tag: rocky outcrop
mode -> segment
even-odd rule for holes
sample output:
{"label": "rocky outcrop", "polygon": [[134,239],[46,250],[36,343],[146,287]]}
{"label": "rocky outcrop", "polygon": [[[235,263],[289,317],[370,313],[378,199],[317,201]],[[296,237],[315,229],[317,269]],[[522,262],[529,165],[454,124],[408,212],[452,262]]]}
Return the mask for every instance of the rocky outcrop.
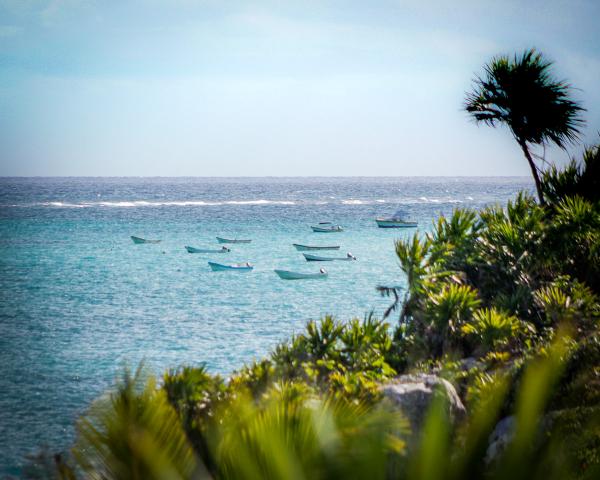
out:
{"label": "rocky outcrop", "polygon": [[514,416],[510,416],[504,418],[498,422],[491,435],[490,435],[488,448],[486,454],[486,462],[490,463],[497,459],[506,449],[509,444],[513,439],[516,425],[516,420]]}
{"label": "rocky outcrop", "polygon": [[449,417],[453,421],[460,419],[465,415],[465,408],[452,384],[446,380],[435,375],[425,374],[416,374],[412,375],[403,375],[382,386],[381,391],[386,399],[401,410],[409,422],[413,432],[419,431],[427,414],[432,400],[439,394],[444,398]]}
{"label": "rocky outcrop", "polygon": [[[555,410],[542,415],[540,419],[536,424],[536,441],[543,441],[548,438],[551,433],[553,428],[560,425],[564,426],[575,425],[576,430],[579,430],[579,426],[587,420],[597,414],[593,408],[589,409],[585,408],[575,408],[573,409]],[[514,439],[517,426],[516,417],[512,415],[502,419],[498,422],[489,438],[489,444],[486,453],[486,462],[490,463],[496,461],[504,454],[511,443]]]}

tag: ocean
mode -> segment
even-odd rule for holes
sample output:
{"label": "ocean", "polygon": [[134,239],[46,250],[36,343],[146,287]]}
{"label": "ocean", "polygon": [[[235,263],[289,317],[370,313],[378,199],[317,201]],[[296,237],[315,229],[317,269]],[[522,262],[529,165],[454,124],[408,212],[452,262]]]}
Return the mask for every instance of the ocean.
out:
{"label": "ocean", "polygon": [[[330,313],[342,322],[370,313],[380,316],[391,301],[378,295],[376,285],[404,285],[404,280],[394,253],[394,241],[414,234],[415,229],[378,229],[373,218],[392,214],[400,208],[419,223],[418,232],[427,232],[436,217],[449,214],[457,207],[479,208],[514,198],[519,190],[533,191],[529,178],[450,178],[446,177],[382,178],[35,178],[0,178],[0,365],[0,475],[18,474],[26,455],[45,445],[52,451],[68,448],[74,437],[74,420],[110,385],[125,366],[136,367],[142,360],[149,371],[160,374],[172,366],[205,364],[210,371],[226,376],[247,362],[265,355],[278,343],[301,331],[307,321]],[[278,268],[315,273],[323,264],[307,263],[291,243],[341,245],[338,257],[350,252],[359,259],[355,262],[328,262],[326,280],[283,281],[272,270]],[[253,239],[251,244],[232,245],[228,254],[188,254],[183,247],[219,248],[215,236]],[[212,272],[206,261],[250,262],[256,266],[252,273]],[[310,225],[327,220],[344,226],[342,233],[312,233]],[[133,245],[130,235],[163,240],[158,244]]]}

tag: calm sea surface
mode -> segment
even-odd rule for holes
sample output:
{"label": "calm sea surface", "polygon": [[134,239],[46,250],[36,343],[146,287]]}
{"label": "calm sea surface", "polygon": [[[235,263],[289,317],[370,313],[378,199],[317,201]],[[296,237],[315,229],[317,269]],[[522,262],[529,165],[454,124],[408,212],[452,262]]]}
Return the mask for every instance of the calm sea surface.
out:
{"label": "calm sea surface", "polygon": [[[378,296],[375,285],[402,285],[404,281],[394,255],[393,241],[413,234],[409,231],[378,229],[373,217],[392,214],[400,207],[419,222],[419,231],[429,230],[433,219],[458,207],[478,208],[513,198],[519,190],[532,188],[528,178],[243,178],[221,179],[191,178],[0,178],[0,439],[0,474],[18,473],[24,455],[45,444],[54,449],[66,448],[73,439],[73,419],[114,380],[122,365],[136,366],[141,360],[157,374],[176,365],[205,363],[211,371],[226,375],[251,359],[266,354],[276,343],[301,330],[307,321],[329,313],[344,321],[373,311],[380,316],[389,301]],[[328,263],[329,279],[291,282],[278,279],[273,268],[316,272],[322,264],[307,264],[291,244],[341,244],[340,255],[351,251],[359,261]],[[216,235],[252,239],[249,245],[233,245],[229,255],[187,254],[183,246],[216,247]],[[211,272],[206,260],[252,263],[256,266],[252,273]],[[344,233],[312,234],[309,225],[328,220],[345,226]],[[130,235],[163,240],[158,245],[133,245]]]}

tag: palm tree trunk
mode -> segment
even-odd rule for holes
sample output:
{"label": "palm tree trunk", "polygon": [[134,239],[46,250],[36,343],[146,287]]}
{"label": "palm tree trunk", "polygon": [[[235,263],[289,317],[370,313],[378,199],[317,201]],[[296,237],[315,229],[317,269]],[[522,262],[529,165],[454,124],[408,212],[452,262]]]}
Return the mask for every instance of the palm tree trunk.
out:
{"label": "palm tree trunk", "polygon": [[518,140],[519,145],[520,145],[527,160],[529,164],[533,176],[540,205],[544,205],[545,203],[542,191],[541,183],[538,170],[535,164],[525,141]]}

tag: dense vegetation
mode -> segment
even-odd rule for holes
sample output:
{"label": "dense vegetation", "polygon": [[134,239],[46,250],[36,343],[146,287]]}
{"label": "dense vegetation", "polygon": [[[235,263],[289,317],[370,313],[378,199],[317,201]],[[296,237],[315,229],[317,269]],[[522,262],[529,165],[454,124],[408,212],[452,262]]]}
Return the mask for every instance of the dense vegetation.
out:
{"label": "dense vegetation", "polygon": [[[243,367],[226,380],[210,374],[201,366],[182,367],[167,372],[159,382],[139,370],[125,373],[114,391],[99,399],[77,423],[78,439],[67,462],[57,457],[54,472],[62,478],[307,478],[409,478],[413,479],[462,478],[597,478],[600,474],[600,241],[600,145],[586,150],[582,160],[542,173],[539,186],[543,204],[523,192],[504,207],[492,206],[478,212],[459,208],[449,217],[439,218],[428,235],[418,234],[396,244],[396,252],[408,285],[405,291],[381,288],[382,293],[396,299],[384,320],[371,316],[342,323],[330,317],[308,323],[304,332],[277,346],[268,357]],[[468,413],[463,419],[449,416],[445,395],[434,396],[420,431],[412,430],[403,414],[382,393],[381,386],[402,374],[422,372],[444,377],[455,385]],[[501,449],[489,450],[490,436],[501,419],[512,419],[515,426]]]}

